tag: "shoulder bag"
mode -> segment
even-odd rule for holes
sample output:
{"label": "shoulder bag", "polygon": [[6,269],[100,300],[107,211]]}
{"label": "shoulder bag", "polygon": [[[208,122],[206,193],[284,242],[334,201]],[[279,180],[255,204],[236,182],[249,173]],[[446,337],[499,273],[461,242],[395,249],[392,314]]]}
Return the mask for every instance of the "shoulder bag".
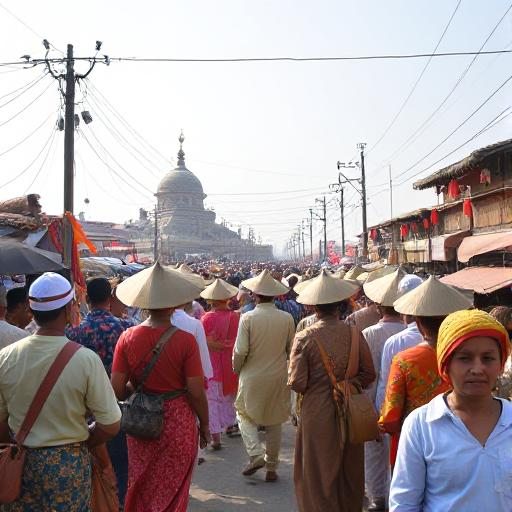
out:
{"label": "shoulder bag", "polygon": [[129,435],[136,438],[149,440],[154,439],[158,439],[162,433],[164,421],[164,402],[185,395],[188,390],[178,390],[162,394],[154,394],[143,392],[143,385],[156,363],[164,347],[179,328],[172,326],[164,332],[152,350],[153,354],[152,358],[144,369],[141,379],[138,383],[134,393],[125,401],[119,403],[122,413],[121,424],[121,428]]}
{"label": "shoulder bag", "polygon": [[333,387],[333,395],[336,405],[339,424],[341,433],[340,438],[343,445],[345,441],[343,432],[348,429],[348,443],[357,444],[380,439],[380,435],[378,427],[378,416],[370,398],[350,384],[350,379],[357,376],[360,361],[359,346],[359,333],[356,326],[350,325],[351,337],[349,360],[343,381],[337,381],[331,364],[322,343],[317,338],[316,341],[323,363]]}
{"label": "shoulder bag", "polygon": [[23,472],[26,450],[23,444],[39,415],[48,397],[64,368],[81,345],[69,341],[61,350],[49,369],[33,399],[19,431],[16,435],[14,443],[0,445],[0,504],[12,503],[19,498],[21,491]]}

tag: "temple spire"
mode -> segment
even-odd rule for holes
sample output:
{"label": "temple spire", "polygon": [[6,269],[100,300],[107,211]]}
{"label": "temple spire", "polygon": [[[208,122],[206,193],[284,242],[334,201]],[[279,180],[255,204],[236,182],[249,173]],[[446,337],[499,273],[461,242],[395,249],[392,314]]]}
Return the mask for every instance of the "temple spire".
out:
{"label": "temple spire", "polygon": [[178,154],[178,167],[185,167],[185,154],[183,150],[183,143],[185,139],[183,132],[183,130],[182,129],[179,137],[180,147]]}

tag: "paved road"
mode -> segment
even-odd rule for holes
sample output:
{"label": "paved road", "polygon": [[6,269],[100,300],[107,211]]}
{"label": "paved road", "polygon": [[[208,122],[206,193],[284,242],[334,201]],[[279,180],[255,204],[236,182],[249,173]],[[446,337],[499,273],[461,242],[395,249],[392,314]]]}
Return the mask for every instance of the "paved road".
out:
{"label": "paved road", "polygon": [[275,483],[268,483],[264,481],[265,471],[261,470],[251,477],[243,477],[240,472],[248,460],[240,437],[223,439],[223,450],[216,452],[208,452],[206,462],[197,468],[191,488],[191,498],[188,510],[192,512],[228,512],[244,510],[249,512],[296,512],[297,508],[294,495],[292,471],[293,467],[293,452],[295,429],[289,424],[285,424],[283,434],[283,444],[281,452],[281,463],[278,471],[280,479]]}

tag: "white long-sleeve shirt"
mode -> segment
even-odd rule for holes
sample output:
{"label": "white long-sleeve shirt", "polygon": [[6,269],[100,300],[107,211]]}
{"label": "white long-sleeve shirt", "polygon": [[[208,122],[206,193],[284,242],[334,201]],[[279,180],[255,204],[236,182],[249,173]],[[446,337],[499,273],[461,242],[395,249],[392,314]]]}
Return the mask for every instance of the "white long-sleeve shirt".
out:
{"label": "white long-sleeve shirt", "polygon": [[451,411],[445,401],[444,395],[438,395],[429,403],[413,411],[406,419],[402,428],[396,464],[394,469],[390,495],[390,512],[512,512],[512,403],[501,399],[502,414],[484,446],[472,435],[460,418]]}
{"label": "white long-sleeve shirt", "polygon": [[406,329],[388,338],[385,343],[382,352],[380,373],[379,373],[375,403],[377,411],[381,411],[385,396],[387,383],[393,357],[400,352],[417,345],[423,340],[423,338],[417,327],[416,322],[409,323]]}
{"label": "white long-sleeve shirt", "polygon": [[205,333],[202,323],[189,315],[183,309],[176,309],[173,314],[171,320],[171,324],[188,333],[192,334],[195,338],[199,348],[201,360],[204,376],[209,379],[213,377],[213,370]]}

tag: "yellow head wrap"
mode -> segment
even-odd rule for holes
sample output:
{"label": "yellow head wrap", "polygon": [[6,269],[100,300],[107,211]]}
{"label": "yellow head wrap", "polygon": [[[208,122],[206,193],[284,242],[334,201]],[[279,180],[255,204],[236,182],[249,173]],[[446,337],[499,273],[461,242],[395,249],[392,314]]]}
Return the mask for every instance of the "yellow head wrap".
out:
{"label": "yellow head wrap", "polygon": [[437,360],[439,373],[445,381],[449,382],[447,370],[447,364],[450,357],[453,353],[462,343],[468,339],[479,336],[487,336],[496,339],[499,343],[501,354],[502,372],[510,350],[510,342],[508,333],[504,327],[489,314],[480,310],[475,309],[460,311],[448,315],[441,325],[439,331],[437,343]]}

